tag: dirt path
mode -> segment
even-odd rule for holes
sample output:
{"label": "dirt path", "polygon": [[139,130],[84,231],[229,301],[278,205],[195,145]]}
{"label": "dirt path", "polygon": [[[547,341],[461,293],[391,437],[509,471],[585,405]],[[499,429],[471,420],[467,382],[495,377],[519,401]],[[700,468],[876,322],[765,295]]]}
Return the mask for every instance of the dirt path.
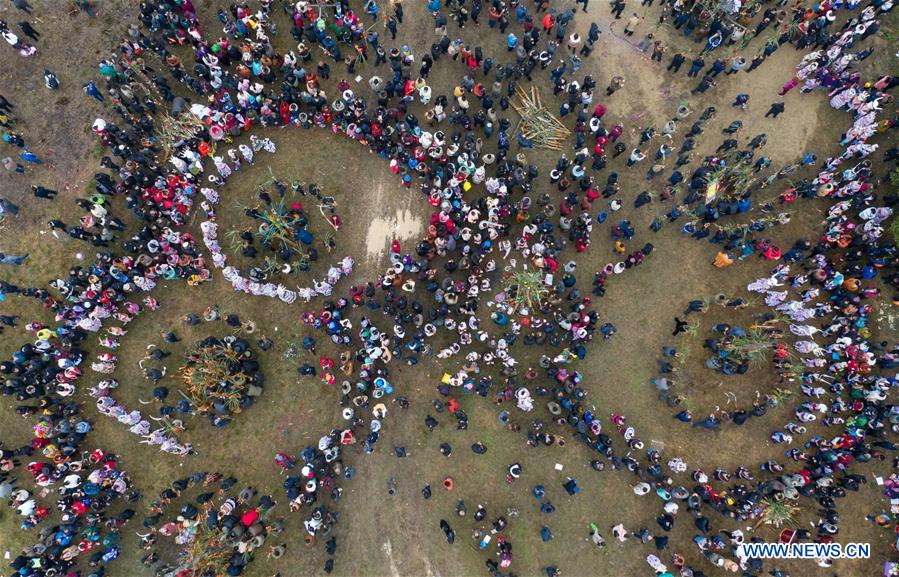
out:
{"label": "dirt path", "polygon": [[423,231],[423,223],[421,219],[415,217],[409,209],[398,209],[393,217],[375,217],[368,226],[366,237],[367,256],[369,260],[381,260],[393,239],[397,239],[402,243],[421,235]]}

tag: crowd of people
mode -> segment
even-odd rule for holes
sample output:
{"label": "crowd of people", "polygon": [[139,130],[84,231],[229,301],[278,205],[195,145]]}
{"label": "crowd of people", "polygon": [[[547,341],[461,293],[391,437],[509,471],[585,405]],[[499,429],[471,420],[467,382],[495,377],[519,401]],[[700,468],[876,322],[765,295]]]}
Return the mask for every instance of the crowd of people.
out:
{"label": "crowd of people", "polygon": [[[144,533],[138,533],[145,553],[141,560],[143,564],[154,568],[157,575],[241,575],[270,538],[281,534],[284,530],[284,518],[273,518],[276,503],[270,495],[262,494],[252,485],[235,491],[238,480],[234,477],[226,477],[220,472],[196,472],[171,482],[149,506],[150,515],[143,520]],[[280,558],[286,550],[286,543],[268,546],[267,557]],[[169,539],[176,547],[174,557],[164,546]],[[176,515],[169,510],[173,505],[178,507]]]}
{"label": "crowd of people", "polygon": [[[11,559],[10,565],[15,575],[41,577],[48,575],[64,575],[83,567],[89,577],[101,577],[106,574],[106,565],[121,555],[120,532],[136,512],[130,506],[142,498],[127,473],[121,469],[118,458],[99,449],[91,451],[78,450],[92,427],[79,414],[80,407],[72,402],[48,407],[34,428],[34,437],[31,443],[13,451],[2,450],[3,472],[0,476],[0,493],[21,518],[21,529],[35,532],[35,542]],[[22,467],[18,458],[34,459],[24,467],[30,475],[29,483],[8,473]],[[44,497],[52,491],[58,495],[55,503],[49,503]],[[109,510],[122,501],[127,506],[116,512]],[[52,516],[54,508],[58,513],[58,520]]]}
{"label": "crowd of people", "polygon": [[[896,195],[879,203],[869,156],[878,149],[867,141],[896,124],[876,117],[898,80],[889,76],[866,84],[852,68],[866,56],[847,51],[873,34],[890,2],[846,6],[859,14],[833,33],[836,5],[785,14],[769,8],[751,36],[791,20],[796,28],[765,44],[761,61],[784,43],[814,48],[782,90],[828,88],[832,105],[856,116],[842,143],[844,154],[826,160],[816,178],[801,181],[739,226],[714,229],[715,223],[754,211],[751,195],[816,162],[814,154],[774,173],[761,151],[768,137],[758,133],[744,148],[728,137],[713,156],[694,160],[693,153],[716,109],[708,106],[685,132],[680,127],[694,112],[685,106],[663,127],[629,127],[639,140],[628,145],[624,125],[609,121],[607,105],[595,100],[596,79],[579,71],[600,35],[593,25],[584,42],[575,30],[575,10],[551,11],[546,3],[487,1],[487,29],[498,32],[508,53],[492,55],[449,34],[449,26],[478,25],[482,1],[430,0],[438,40],[420,57],[407,44],[388,48],[364,20],[381,12],[376,1],[359,13],[345,0],[326,7],[314,2],[239,4],[217,12],[224,33],[207,33],[191,0],[147,0],[138,6],[145,31],[131,26],[115,57],[99,63],[104,86],[85,85],[85,93],[98,100],[113,97],[117,120],[98,119],[92,127],[106,155],[94,180],[96,195],[77,201],[87,214],[72,228],[58,220],[50,227],[97,247],[97,258],[90,266],[77,265],[48,289],[1,284],[2,294],[36,298],[55,314],[56,326],[27,325],[36,338],[2,364],[4,394],[17,396],[20,414],[39,416],[40,440],[65,430],[63,439],[33,443],[54,466],[34,464],[43,475],[77,462],[90,427],[71,400],[88,354],[85,340],[103,330],[100,345],[113,351],[138,312],[161,306],[150,294],[158,280],[182,279],[195,286],[213,278],[194,238],[184,227],[196,203],[208,215],[200,230],[211,260],[237,291],[294,301],[323,300],[301,318],[342,350],[338,360],[316,351],[313,337],[303,348],[318,359],[298,372],[341,387],[342,425],[296,455],[277,454],[291,510],[301,511],[309,540],[328,535],[337,519],[338,481],[354,475],[342,462],[344,448],[359,442],[363,453],[373,453],[388,411],[383,399],[391,394],[401,408],[409,403],[390,373],[392,360],[413,365],[432,355],[448,368],[436,390],[462,430],[469,424],[457,396],[493,397],[529,414],[541,398],[552,416],[550,425],[536,417],[527,438],[535,447],[557,442],[548,426],[571,428],[573,438],[597,453],[594,468],[626,469],[636,476],[635,493],[660,498],[659,532],[611,527],[616,540],[636,538],[663,553],[680,510],[685,508],[699,532],[692,541],[711,565],[759,575],[762,560],[738,557],[743,533],[716,534],[713,512],[740,521],[759,518],[766,498],[815,499],[823,510],[819,523],[795,538],[828,541],[840,530],[835,500],[858,487],[864,477],[850,472],[850,464],[883,457],[899,419],[886,398],[895,381],[871,369],[896,365],[896,350],[886,343],[868,343],[871,303],[881,292],[870,281],[879,275],[897,290],[896,249],[881,226],[891,215]],[[685,464],[645,445],[623,415],[611,412],[608,426],[586,400],[590,391],[576,365],[595,347],[595,332],[610,339],[618,330],[594,308],[612,278],[646,262],[655,246],[627,247],[638,232],[627,218],[608,226],[614,254],[584,290],[577,285],[577,254],[591,250],[591,235],[624,203],[617,171],[597,177],[630,148],[623,171],[634,171],[649,158],[648,183],[668,175],[659,203],[686,193],[646,233],[686,216],[685,234],[723,246],[715,265],[721,269],[753,254],[779,264],[770,277],[749,286],[794,323],[801,369],[782,362],[777,367],[809,397],[794,412],[801,424],[820,419],[842,432],[787,451],[796,468],[767,461],[755,475],[747,468],[706,474]],[[310,288],[294,291],[227,263],[218,238],[215,207],[230,175],[261,151],[277,154],[274,142],[251,133],[262,127],[330,130],[379,156],[407,189],[433,208],[425,236],[406,252],[397,240],[391,246],[389,266],[380,277],[342,290],[340,280],[354,269],[347,256]],[[529,157],[534,135],[513,127],[509,111],[524,81],[543,84],[561,101],[560,118],[573,117],[573,145],[547,174]],[[758,68],[741,57],[705,63],[720,47],[744,42],[747,28],[676,2],[665,5],[662,16],[704,45],[687,75],[701,78],[693,96],[713,88],[716,76]],[[71,566],[69,538],[80,531],[99,536],[98,523],[114,534],[126,519],[101,516],[112,498],[137,499],[114,460],[101,454],[102,469],[91,482],[102,487],[98,514],[65,529],[63,541],[16,559],[20,575],[45,575],[47,565]],[[791,219],[774,207],[802,197],[835,199],[821,243],[799,242],[786,254],[761,232]],[[192,504],[164,531],[186,544],[197,538],[197,523],[252,532],[258,520],[240,509],[252,495],[217,516]],[[100,408],[166,451],[186,456],[192,448],[112,400],[113,380],[92,390]],[[476,537],[482,549],[493,548],[499,561],[487,560],[488,571],[499,576],[513,564],[502,515]],[[646,558],[656,574],[703,575],[680,551]],[[450,94],[435,94],[428,77],[440,62],[460,69],[460,80]],[[164,142],[158,138],[158,109],[165,107],[190,133]],[[277,6],[285,11],[297,49],[275,49]],[[403,3],[396,1],[382,17],[393,42],[404,17]],[[369,75],[370,96],[332,71],[330,65]],[[116,538],[107,536],[89,562],[98,566],[118,556]],[[112,374],[119,360],[113,352],[100,352],[89,365],[96,374]],[[518,343],[542,348],[538,366],[522,371]],[[241,540],[233,534],[236,551],[227,568],[230,575],[242,572]],[[660,62],[665,46],[648,37],[641,47]],[[771,436],[781,443],[806,431],[797,424]],[[621,75],[605,89],[607,99],[628,88]],[[112,196],[122,197],[131,216],[113,214]],[[648,191],[635,195],[635,209],[656,202]],[[796,300],[773,289],[785,283],[803,293]],[[742,371],[717,353],[715,369]],[[39,522],[34,504],[24,507],[27,524]],[[668,70],[677,74],[686,57],[675,53]],[[333,570],[336,541],[330,539],[326,572]],[[456,533],[445,519],[440,525],[450,545]],[[22,51],[24,45],[3,25],[4,37]],[[624,29],[632,37],[641,24],[635,15]],[[508,468],[510,483],[523,473],[517,462]],[[572,478],[563,487],[571,496],[580,489]],[[590,537],[600,546],[605,539],[595,526]],[[626,2],[617,1],[611,13],[620,18]],[[790,275],[790,263],[799,263],[804,272]],[[679,151],[673,145],[678,133],[686,132]],[[125,217],[138,224],[126,235]],[[716,427],[709,418],[692,426]],[[827,318],[824,329],[810,321]]]}

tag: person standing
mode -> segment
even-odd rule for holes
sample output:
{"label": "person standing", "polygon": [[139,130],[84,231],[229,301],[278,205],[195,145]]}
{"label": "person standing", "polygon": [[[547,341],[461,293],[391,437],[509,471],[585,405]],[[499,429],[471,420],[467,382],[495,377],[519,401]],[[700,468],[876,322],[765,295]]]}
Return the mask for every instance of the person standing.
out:
{"label": "person standing", "polygon": [[8,213],[14,216],[18,214],[19,209],[17,205],[5,198],[0,198],[0,215]]}
{"label": "person standing", "polygon": [[621,15],[626,5],[624,0],[615,0],[612,5],[611,12],[616,20],[621,19]]}
{"label": "person standing", "polygon": [[47,222],[51,230],[51,234],[58,240],[62,240],[66,239],[66,235],[67,227],[65,223],[58,219],[54,219]]}
{"label": "person standing", "polygon": [[775,118],[785,110],[785,104],[782,102],[772,103],[765,115],[766,118],[770,116]]}
{"label": "person standing", "polygon": [[710,87],[715,86],[715,82],[712,79],[711,75],[705,75],[701,80],[697,87],[691,90],[691,95],[694,95],[698,93],[705,93]]}
{"label": "person standing", "polygon": [[15,7],[18,9],[30,14],[32,13],[32,8],[30,4],[29,4],[27,0],[12,0]]}
{"label": "person standing", "polygon": [[628,167],[631,167],[638,162],[640,162],[646,158],[646,155],[638,148],[634,148],[631,152],[628,159],[627,164]]}
{"label": "person standing", "polygon": [[391,34],[391,39],[394,40],[396,39],[397,31],[397,18],[392,15],[385,15],[385,26]]}
{"label": "person standing", "polygon": [[751,72],[760,66],[764,62],[765,58],[764,54],[757,54],[753,59],[747,69],[747,72]]}
{"label": "person standing", "polygon": [[730,66],[726,73],[728,75],[737,73],[746,68],[747,62],[745,58],[740,57],[736,57],[731,60]]}
{"label": "person standing", "polygon": [[83,85],[83,91],[90,96],[102,103],[104,99],[102,94],[97,87],[91,80]]}
{"label": "person standing", "polygon": [[478,20],[482,7],[482,3],[481,0],[473,0],[471,10],[470,8],[469,16],[472,21],[475,25],[479,25]]}
{"label": "person standing", "polygon": [[11,264],[19,266],[29,257],[27,253],[23,255],[19,256],[13,255],[8,255],[0,251],[0,264]]}
{"label": "person standing", "polygon": [[682,53],[678,53],[673,56],[671,61],[666,70],[670,72],[678,73],[682,65],[686,59]]}
{"label": "person standing", "polygon": [[643,19],[643,18],[637,15],[637,13],[633,13],[631,17],[629,18],[624,30],[624,34],[627,36],[633,36],[636,30],[639,26]]}
{"label": "person standing", "polygon": [[58,79],[56,75],[49,70],[45,69],[43,75],[46,87],[51,90],[55,90],[59,88],[60,84]]}
{"label": "person standing", "polygon": [[699,72],[704,68],[705,62],[701,56],[697,56],[691,63],[691,67],[687,75],[689,77],[694,77],[698,76]]}
{"label": "person standing", "polygon": [[42,198],[50,200],[53,200],[58,193],[56,190],[49,189],[43,186],[33,185],[32,190],[33,195],[37,198]]}
{"label": "person standing", "polygon": [[623,87],[625,83],[625,78],[621,76],[614,76],[611,80],[609,85],[606,90],[607,96],[610,96]]}
{"label": "person standing", "polygon": [[75,6],[80,10],[84,12],[91,18],[97,16],[88,0],[74,0]]}
{"label": "person standing", "polygon": [[27,36],[35,41],[39,40],[40,35],[27,21],[19,22],[19,26],[22,31]]}
{"label": "person standing", "polygon": [[720,59],[713,61],[711,70],[706,74],[714,79],[716,77],[727,68],[727,63]]}
{"label": "person standing", "polygon": [[575,32],[570,35],[567,43],[568,47],[572,54],[576,54],[578,46],[581,44],[581,39],[580,35],[576,32]]}

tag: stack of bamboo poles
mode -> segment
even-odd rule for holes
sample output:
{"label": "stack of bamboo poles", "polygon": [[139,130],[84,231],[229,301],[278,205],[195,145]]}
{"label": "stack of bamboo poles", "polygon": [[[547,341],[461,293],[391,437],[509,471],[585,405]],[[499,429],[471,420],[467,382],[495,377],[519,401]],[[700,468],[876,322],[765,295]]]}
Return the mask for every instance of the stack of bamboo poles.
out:
{"label": "stack of bamboo poles", "polygon": [[205,346],[199,346],[187,356],[187,363],[179,369],[179,374],[185,385],[187,395],[197,407],[198,412],[205,414],[213,409],[213,402],[223,401],[232,413],[240,412],[240,403],[245,394],[249,377],[242,369],[235,370],[231,369],[240,360],[240,355],[232,347],[222,344],[216,344]]}
{"label": "stack of bamboo poles", "polygon": [[518,86],[516,92],[519,101],[511,103],[521,118],[515,130],[521,130],[523,137],[532,141],[534,146],[556,150],[562,150],[562,145],[571,132],[559,119],[543,106],[539,91],[533,85],[528,92]]}
{"label": "stack of bamboo poles", "polygon": [[176,147],[180,142],[194,138],[207,127],[201,119],[186,111],[176,116],[172,116],[168,111],[168,105],[158,88],[154,85],[151,79],[139,67],[136,71],[136,79],[134,83],[138,88],[142,89],[146,97],[153,101],[156,106],[156,113],[147,112],[153,119],[158,143],[162,149],[165,161],[172,155]]}
{"label": "stack of bamboo poles", "polygon": [[543,282],[541,272],[525,270],[523,271],[517,271],[509,275],[505,282],[507,297],[514,308],[525,307],[529,310],[539,309],[542,305],[548,290]]}
{"label": "stack of bamboo poles", "polygon": [[267,243],[275,241],[281,244],[283,248],[288,248],[302,253],[302,247],[296,238],[296,233],[295,228],[298,223],[298,218],[289,216],[283,202],[276,208],[262,212],[259,217],[262,221],[258,230],[258,235]]}
{"label": "stack of bamboo poles", "polygon": [[163,111],[156,114],[157,121],[155,125],[159,136],[159,142],[163,149],[166,158],[170,157],[175,149],[177,144],[183,141],[196,137],[198,133],[207,128],[201,119],[188,112],[184,112],[177,116],[173,116]]}

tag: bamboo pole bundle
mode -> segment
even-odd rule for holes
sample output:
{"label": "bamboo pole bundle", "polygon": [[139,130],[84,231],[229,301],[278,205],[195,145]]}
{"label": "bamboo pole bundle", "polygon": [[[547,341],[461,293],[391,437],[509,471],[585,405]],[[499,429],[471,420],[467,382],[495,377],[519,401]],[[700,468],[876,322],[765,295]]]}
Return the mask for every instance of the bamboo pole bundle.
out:
{"label": "bamboo pole bundle", "polygon": [[519,86],[516,90],[517,101],[511,104],[521,118],[516,128],[516,132],[520,130],[524,138],[531,140],[535,146],[556,150],[561,150],[564,143],[571,133],[569,129],[553,114],[543,106],[539,91],[533,85],[528,92]]}

